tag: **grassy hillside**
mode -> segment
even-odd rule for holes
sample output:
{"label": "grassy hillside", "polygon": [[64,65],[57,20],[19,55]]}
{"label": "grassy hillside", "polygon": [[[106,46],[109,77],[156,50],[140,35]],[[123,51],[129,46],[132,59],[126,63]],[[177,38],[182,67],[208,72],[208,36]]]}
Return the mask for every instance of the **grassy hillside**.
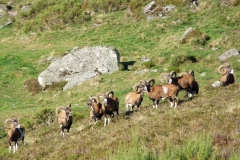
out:
{"label": "grassy hillside", "polygon": [[[238,159],[240,155],[240,112],[238,96],[240,92],[239,84],[240,70],[239,57],[233,57],[228,59],[235,71],[236,83],[228,87],[220,88],[212,88],[211,84],[220,78],[217,69],[221,63],[217,57],[230,49],[239,49],[240,29],[240,15],[239,0],[219,1],[201,0],[199,10],[193,12],[189,3],[178,0],[156,1],[162,6],[173,4],[177,6],[175,10],[168,13],[168,18],[159,18],[148,21],[142,13],[142,7],[151,1],[105,1],[97,2],[90,0],[86,3],[73,1],[46,1],[41,0],[29,2],[24,0],[12,2],[16,11],[25,5],[31,5],[31,10],[25,13],[19,12],[15,18],[8,15],[0,19],[0,25],[8,18],[15,22],[11,25],[0,29],[0,89],[0,159],[123,159]],[[50,56],[61,56],[66,52],[77,46],[81,47],[98,45],[113,46],[119,51],[121,62],[137,61],[127,70],[120,70],[109,75],[102,75],[69,90],[63,92],[60,84],[51,87],[44,91],[37,92],[36,80],[39,74],[51,64],[46,59]],[[143,79],[155,78],[157,84],[162,84],[160,75],[166,69],[174,69],[180,72],[194,70],[196,79],[200,86],[200,92],[192,101],[185,97],[182,91],[179,95],[179,105],[177,109],[171,109],[168,100],[161,101],[158,110],[152,108],[152,103],[146,95],[140,108],[126,112],[124,101],[124,96],[132,90],[132,85]],[[109,126],[103,127],[103,120],[99,121],[96,125],[89,126],[88,120],[90,108],[85,106],[88,97],[99,92],[105,92],[113,89],[120,100],[120,115],[113,118]],[[4,119],[17,117],[26,129],[25,147],[20,147],[16,154],[9,154],[6,132],[2,131]],[[72,102],[74,122],[69,136],[62,138],[59,133],[59,127],[55,119],[55,107],[62,105],[66,106]],[[182,35],[191,26],[211,38],[204,43],[198,39],[192,39],[186,44],[178,43]],[[144,56],[152,60],[150,71],[143,74],[135,73],[149,67],[139,62]],[[135,15],[130,17],[125,9],[130,7]],[[45,122],[50,118],[52,123],[47,126]],[[93,15],[89,15],[89,11],[94,11]],[[3,0],[0,3],[6,3],[9,1]],[[227,2],[228,6],[220,5]],[[194,57],[194,62],[188,57]]]}

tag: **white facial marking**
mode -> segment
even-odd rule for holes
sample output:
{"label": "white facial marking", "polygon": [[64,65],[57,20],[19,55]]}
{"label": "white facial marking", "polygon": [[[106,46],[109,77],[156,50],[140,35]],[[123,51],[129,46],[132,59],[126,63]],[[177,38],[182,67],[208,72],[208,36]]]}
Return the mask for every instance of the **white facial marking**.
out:
{"label": "white facial marking", "polygon": [[232,69],[230,73],[233,74],[234,74],[234,70]]}
{"label": "white facial marking", "polygon": [[105,97],[104,99],[104,103],[107,103],[107,99]]}
{"label": "white facial marking", "polygon": [[19,123],[16,127],[16,128],[20,128],[20,124]]}
{"label": "white facial marking", "polygon": [[168,82],[169,82],[170,85],[172,83],[172,79],[170,78]]}
{"label": "white facial marking", "polygon": [[145,85],[143,90],[145,90],[142,92],[146,92],[147,91],[147,87]]}

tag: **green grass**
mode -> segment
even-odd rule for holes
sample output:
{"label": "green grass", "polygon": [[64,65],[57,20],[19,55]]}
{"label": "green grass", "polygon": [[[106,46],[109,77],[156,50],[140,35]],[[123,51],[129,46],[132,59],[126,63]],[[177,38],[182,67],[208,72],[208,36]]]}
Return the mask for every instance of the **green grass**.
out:
{"label": "green grass", "polygon": [[181,146],[177,146],[173,144],[168,144],[167,146],[167,150],[162,154],[161,155],[159,159],[165,160],[178,159],[186,160],[189,159],[204,160],[213,158],[214,159],[211,155],[213,151],[212,146],[212,137],[208,135],[204,135],[204,132],[202,135],[194,137],[191,139],[186,139]]}
{"label": "green grass", "polygon": [[[122,9],[116,9],[112,6],[105,5],[110,1],[95,2],[89,0],[89,4],[76,11],[72,1],[58,1],[31,1],[34,10],[23,15],[19,14],[12,25],[0,29],[0,69],[1,73],[0,80],[0,119],[1,123],[7,118],[17,117],[26,129],[26,143],[24,147],[19,146],[17,154],[9,154],[6,134],[3,130],[3,122],[0,127],[0,159],[122,159],[232,159],[239,158],[240,131],[239,120],[240,113],[239,102],[239,72],[240,68],[238,57],[233,57],[228,60],[232,65],[235,71],[236,83],[226,88],[212,88],[211,84],[220,78],[217,69],[220,64],[218,56],[232,48],[239,49],[240,33],[239,29],[240,23],[239,19],[240,11],[239,6],[226,7],[219,5],[219,1],[201,0],[200,10],[192,13],[187,6],[179,0],[157,1],[160,5],[173,3],[179,6],[175,11],[169,13],[169,18],[147,21],[142,14],[141,9],[149,1],[114,1],[116,8],[121,4],[131,6],[136,15],[132,17],[127,16],[126,11]],[[98,45],[112,46],[119,50],[121,62],[125,64],[135,61],[129,70],[120,70],[108,75],[101,75],[69,90],[63,92],[61,86],[64,84],[56,84],[45,91],[35,92],[39,90],[36,81],[39,74],[51,64],[45,61],[50,55],[61,56],[76,46],[81,47]],[[133,85],[143,79],[155,78],[157,84],[161,84],[160,75],[165,69],[175,68],[180,72],[194,70],[196,79],[200,86],[200,92],[192,101],[185,97],[182,91],[179,95],[180,103],[177,109],[171,109],[168,99],[160,102],[158,110],[152,109],[152,103],[145,93],[143,103],[139,109],[135,108],[133,112],[126,112],[124,101],[124,96],[131,91]],[[96,125],[88,126],[90,108],[84,106],[90,95],[94,95],[98,92],[105,92],[111,89],[120,100],[120,115],[113,118],[109,126],[103,127],[103,120],[99,121]],[[59,127],[56,122],[54,111],[57,106],[65,106],[72,102],[74,121],[69,137],[61,138],[59,132]],[[183,44],[179,43],[181,36],[189,27],[193,27],[211,38],[205,43],[197,43],[202,41],[193,40],[189,43]],[[92,9],[96,10],[94,16],[89,19],[81,17],[83,12]],[[19,9],[24,5],[28,5],[28,1],[14,1],[15,9]],[[158,72],[147,72],[143,74],[134,73],[146,68],[154,69]],[[144,56],[152,60],[150,64],[143,64],[139,61]],[[40,3],[47,3],[47,9],[41,9]],[[73,18],[73,12],[77,12],[76,17],[80,16],[79,20]],[[50,126],[44,122],[51,117]],[[64,12],[60,18],[59,12]],[[215,52],[212,47],[218,48]],[[69,21],[63,20],[70,17]],[[0,19],[1,24],[5,19]],[[43,23],[46,19],[49,23]],[[95,25],[99,21],[101,25]],[[68,9],[64,8],[67,3]]]}

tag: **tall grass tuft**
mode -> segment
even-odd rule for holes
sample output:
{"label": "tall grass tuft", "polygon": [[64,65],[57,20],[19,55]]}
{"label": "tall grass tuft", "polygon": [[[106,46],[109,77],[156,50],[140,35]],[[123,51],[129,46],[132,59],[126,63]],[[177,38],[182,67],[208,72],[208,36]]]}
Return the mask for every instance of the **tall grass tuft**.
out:
{"label": "tall grass tuft", "polygon": [[170,160],[174,159],[187,160],[191,159],[200,160],[206,160],[210,158],[213,151],[212,146],[212,137],[209,135],[202,134],[192,138],[193,139],[188,139],[183,142],[183,145],[179,146],[175,146],[174,144],[169,143],[165,152],[161,154],[160,153],[159,159],[164,160]]}
{"label": "tall grass tuft", "polygon": [[238,151],[240,150],[236,151],[233,153],[232,154],[230,158],[228,159],[231,160],[239,160],[240,155],[240,151]]}
{"label": "tall grass tuft", "polygon": [[117,153],[114,154],[114,150],[111,150],[108,155],[108,159],[117,160],[117,159],[128,160],[138,159],[139,160],[153,160],[157,159],[162,160],[171,160],[176,159],[185,160],[189,159],[202,160],[206,160],[210,158],[211,158],[213,150],[212,147],[212,137],[209,135],[203,134],[195,137],[191,139],[188,139],[183,142],[183,145],[176,146],[173,144],[169,143],[168,142],[166,151],[157,155],[155,151],[147,148],[144,146],[144,142],[143,140],[136,130],[132,130],[132,140],[130,144],[127,141],[119,144]]}
{"label": "tall grass tuft", "polygon": [[111,150],[110,151],[108,154],[108,159],[115,160],[120,160],[118,159],[125,160],[152,160],[156,159],[155,153],[151,153],[144,145],[144,141],[139,134],[138,130],[132,129],[132,138],[131,142],[128,141],[120,142],[116,153],[113,152],[116,151],[116,148]]}

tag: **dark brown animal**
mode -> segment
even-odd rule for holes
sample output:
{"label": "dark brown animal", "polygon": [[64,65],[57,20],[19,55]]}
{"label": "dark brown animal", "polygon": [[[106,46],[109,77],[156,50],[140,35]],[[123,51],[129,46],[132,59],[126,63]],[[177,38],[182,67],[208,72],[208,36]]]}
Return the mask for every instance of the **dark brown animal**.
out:
{"label": "dark brown animal", "polygon": [[114,117],[114,112],[118,113],[116,114],[119,115],[119,106],[118,102],[113,99],[108,97],[107,95],[102,93],[98,93],[97,96],[98,97],[102,98],[102,105],[104,120],[104,126],[106,126],[106,124],[110,124],[110,121],[111,117]]}
{"label": "dark brown animal", "polygon": [[119,108],[119,101],[118,97],[116,97],[113,90],[108,90],[110,91],[107,91],[105,95],[110,98],[111,98],[116,101],[116,102]]}
{"label": "dark brown animal", "polygon": [[96,96],[90,96],[86,104],[86,106],[91,107],[90,114],[90,125],[91,125],[93,121],[94,123],[94,124],[98,121],[96,120],[100,120],[103,115],[102,104],[101,104]]}

